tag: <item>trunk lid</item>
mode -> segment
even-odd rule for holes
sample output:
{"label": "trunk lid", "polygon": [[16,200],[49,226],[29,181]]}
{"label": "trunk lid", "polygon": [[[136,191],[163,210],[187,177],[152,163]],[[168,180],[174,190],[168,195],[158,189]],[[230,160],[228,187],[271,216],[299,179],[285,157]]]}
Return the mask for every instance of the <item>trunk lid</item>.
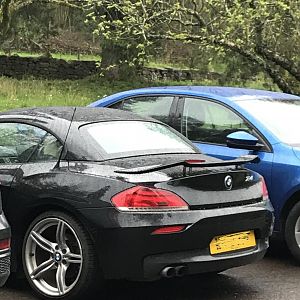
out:
{"label": "trunk lid", "polygon": [[[238,165],[219,166],[213,167],[214,163],[219,164],[223,161],[200,154],[177,154],[175,155],[156,155],[150,156],[125,158],[105,162],[111,166],[122,168],[121,170],[114,170],[120,177],[127,181],[134,179],[136,184],[142,184],[164,189],[174,192],[188,203],[191,209],[207,209],[221,207],[237,206],[254,203],[262,201],[262,190],[259,175]],[[173,166],[172,165],[186,160],[193,161],[200,161],[204,165],[213,165],[208,167],[202,167],[200,163],[198,167],[185,167],[182,165]],[[171,167],[167,167],[159,169],[160,165],[171,165]],[[141,174],[136,174],[141,170],[145,172]],[[151,171],[153,167],[159,170],[155,171]],[[166,178],[159,182],[158,178]]]}

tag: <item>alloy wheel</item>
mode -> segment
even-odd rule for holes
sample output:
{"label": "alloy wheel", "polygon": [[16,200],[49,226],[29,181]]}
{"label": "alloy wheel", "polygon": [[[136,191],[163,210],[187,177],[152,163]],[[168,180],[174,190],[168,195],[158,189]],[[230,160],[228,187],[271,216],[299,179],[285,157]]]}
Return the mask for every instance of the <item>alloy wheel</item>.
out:
{"label": "alloy wheel", "polygon": [[59,218],[45,218],[33,226],[27,237],[24,254],[25,266],[33,285],[44,295],[54,297],[61,297],[67,294],[74,288],[80,277],[83,263],[83,256],[81,243],[74,229],[65,221]]}

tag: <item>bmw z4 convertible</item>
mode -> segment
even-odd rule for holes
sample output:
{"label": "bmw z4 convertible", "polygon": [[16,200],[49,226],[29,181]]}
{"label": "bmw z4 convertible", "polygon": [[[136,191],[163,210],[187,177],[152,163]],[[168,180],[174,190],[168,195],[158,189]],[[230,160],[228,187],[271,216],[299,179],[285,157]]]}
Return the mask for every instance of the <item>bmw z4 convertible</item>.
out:
{"label": "bmw z4 convertible", "polygon": [[80,298],[95,285],[99,285],[109,279],[149,280],[209,272],[217,272],[256,261],[265,255],[273,225],[273,210],[263,178],[255,172],[244,169],[243,164],[257,161],[257,156],[245,156],[232,160],[224,161],[201,154],[193,144],[167,125],[153,119],[141,117],[131,113],[110,109],[68,107],[64,108],[43,108],[23,109],[0,113],[0,186],[3,203],[3,209],[12,228],[12,272],[24,272],[27,279],[33,289],[38,295],[47,299],[69,299]]}

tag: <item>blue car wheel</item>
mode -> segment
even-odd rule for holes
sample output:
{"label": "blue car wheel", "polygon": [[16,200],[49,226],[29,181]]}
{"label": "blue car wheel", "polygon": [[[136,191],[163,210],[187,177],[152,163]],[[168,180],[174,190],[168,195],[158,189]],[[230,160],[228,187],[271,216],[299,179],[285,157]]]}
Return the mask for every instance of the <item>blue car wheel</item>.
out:
{"label": "blue car wheel", "polygon": [[285,230],[285,239],[290,250],[293,255],[300,261],[300,203],[299,201],[292,209],[289,214],[287,218]]}

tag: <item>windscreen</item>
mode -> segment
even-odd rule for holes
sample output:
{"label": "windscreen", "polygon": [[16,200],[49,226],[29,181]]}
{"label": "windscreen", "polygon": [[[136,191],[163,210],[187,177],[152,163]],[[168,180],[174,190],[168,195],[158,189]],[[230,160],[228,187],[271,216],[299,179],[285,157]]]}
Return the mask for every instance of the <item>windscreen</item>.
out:
{"label": "windscreen", "polygon": [[269,99],[249,100],[238,101],[238,104],[249,112],[263,124],[275,135],[284,143],[294,146],[300,146],[300,135],[299,131],[300,125],[300,97],[299,100],[285,100]]}
{"label": "windscreen", "polygon": [[154,154],[165,153],[197,153],[193,146],[186,141],[179,135],[166,126],[158,123],[141,121],[112,121],[110,122],[103,122],[82,126],[80,130],[85,132],[92,140],[94,145],[104,158],[109,158],[122,157],[134,155]]}

